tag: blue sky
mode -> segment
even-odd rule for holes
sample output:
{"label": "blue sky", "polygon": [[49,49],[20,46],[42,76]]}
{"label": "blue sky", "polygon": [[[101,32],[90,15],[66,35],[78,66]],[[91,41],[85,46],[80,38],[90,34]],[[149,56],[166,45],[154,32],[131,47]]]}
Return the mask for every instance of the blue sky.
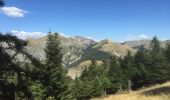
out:
{"label": "blue sky", "polygon": [[[131,40],[141,38],[149,38],[155,35],[162,39],[170,39],[170,0],[6,0],[6,4],[5,7],[1,8],[0,15],[0,32],[8,32],[13,31],[15,34],[24,35],[22,36],[31,34],[32,37],[47,33],[51,29],[52,31],[61,32],[68,36],[77,36],[77,35],[86,37],[90,37],[94,39],[99,40],[107,38],[111,39],[114,41],[118,41]],[[38,34],[39,35],[33,35]]]}

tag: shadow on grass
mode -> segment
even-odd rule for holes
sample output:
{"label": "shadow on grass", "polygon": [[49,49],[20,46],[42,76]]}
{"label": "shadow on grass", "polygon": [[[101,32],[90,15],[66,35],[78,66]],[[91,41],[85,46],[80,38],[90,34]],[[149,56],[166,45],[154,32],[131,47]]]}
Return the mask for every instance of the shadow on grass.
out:
{"label": "shadow on grass", "polygon": [[167,87],[162,87],[150,90],[142,92],[141,94],[148,95],[153,95],[166,94],[170,94],[170,86],[165,86]]}

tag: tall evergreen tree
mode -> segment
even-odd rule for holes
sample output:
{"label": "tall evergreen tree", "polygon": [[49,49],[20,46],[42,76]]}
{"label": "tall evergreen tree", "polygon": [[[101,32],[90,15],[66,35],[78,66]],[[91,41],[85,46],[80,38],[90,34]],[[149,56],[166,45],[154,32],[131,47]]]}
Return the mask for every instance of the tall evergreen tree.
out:
{"label": "tall evergreen tree", "polygon": [[100,76],[100,81],[101,85],[100,86],[101,94],[102,96],[106,96],[109,92],[107,91],[109,90],[111,85],[112,85],[111,81],[109,79],[106,74],[102,74],[104,75]]}
{"label": "tall evergreen tree", "polygon": [[89,84],[85,84],[87,83],[81,80],[77,77],[76,77],[74,81],[74,83],[72,87],[72,91],[73,89],[72,93],[75,99],[78,100],[86,100],[90,98],[89,95],[90,94],[89,91],[90,89]]}
{"label": "tall evergreen tree", "polygon": [[113,93],[117,92],[118,90],[121,91],[122,90],[123,82],[123,75],[121,67],[118,61],[115,56],[112,56],[110,60],[109,69],[107,73],[109,74],[107,74],[110,81],[112,85],[111,85],[110,89],[112,92]]}
{"label": "tall evergreen tree", "polygon": [[133,84],[134,82],[133,87],[133,89],[137,89],[141,87],[146,86],[148,83],[148,73],[147,69],[148,65],[147,62],[148,64],[148,56],[149,58],[148,50],[144,48],[144,47],[142,44],[136,53],[134,59],[134,66],[136,69],[135,75],[133,77]]}
{"label": "tall evergreen tree", "polygon": [[150,78],[149,81],[150,79],[150,84],[160,83],[166,81],[167,79],[167,67],[165,61],[166,61],[164,56],[163,55],[162,49],[160,45],[160,43],[157,37],[154,37],[150,44],[150,57],[149,61],[150,63],[148,67],[149,75],[148,77]]}
{"label": "tall evergreen tree", "polygon": [[83,91],[87,91],[84,93],[86,94],[86,98],[96,97],[100,96],[104,96],[106,95],[106,91],[109,87],[110,86],[110,82],[106,75],[107,69],[105,65],[104,67],[104,64],[99,66],[96,61],[92,60],[92,62],[90,66],[89,67],[85,67],[85,68],[80,77],[80,79],[82,82],[83,84],[84,82],[86,89],[85,87]]}
{"label": "tall evergreen tree", "polygon": [[66,69],[62,66],[62,58],[61,45],[60,45],[61,43],[60,38],[58,33],[50,33],[48,34],[47,45],[45,50],[46,56],[46,80],[45,80],[48,92],[47,96],[49,97],[49,96],[53,97],[57,100],[63,100],[67,98],[68,97],[67,93],[68,87],[68,78]]}
{"label": "tall evergreen tree", "polygon": [[166,47],[164,51],[164,55],[166,59],[167,73],[168,71],[167,77],[168,75],[168,80],[170,80],[170,43],[168,43],[167,42]]}
{"label": "tall evergreen tree", "polygon": [[158,38],[155,36],[150,43],[150,48],[151,52],[150,53],[153,58],[157,58],[155,57],[160,56],[161,52],[160,42]]}
{"label": "tall evergreen tree", "polygon": [[121,68],[122,66],[123,73],[126,77],[127,82],[128,84],[127,83],[128,87],[127,85],[128,89],[127,87],[128,91],[131,91],[132,81],[132,79],[135,73],[136,69],[134,67],[134,57],[132,56],[130,51],[128,51],[126,56],[124,58],[121,63]]}

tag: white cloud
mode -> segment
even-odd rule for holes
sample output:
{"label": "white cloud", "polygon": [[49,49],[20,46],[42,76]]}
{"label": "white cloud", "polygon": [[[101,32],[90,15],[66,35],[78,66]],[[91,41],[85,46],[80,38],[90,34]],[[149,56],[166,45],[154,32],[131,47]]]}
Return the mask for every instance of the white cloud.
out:
{"label": "white cloud", "polygon": [[2,7],[1,9],[0,7],[0,12],[1,12],[6,15],[12,17],[24,17],[25,13],[28,13],[28,11],[23,10],[16,7]]}
{"label": "white cloud", "polygon": [[21,39],[35,38],[37,38],[41,37],[46,36],[46,33],[38,32],[28,32],[22,31],[12,30],[11,33]]}
{"label": "white cloud", "polygon": [[84,37],[88,39],[94,39],[91,37]]}
{"label": "white cloud", "polygon": [[147,35],[143,34],[136,37],[139,39],[148,39],[149,37]]}
{"label": "white cloud", "polygon": [[124,43],[126,41],[120,41],[120,43]]}
{"label": "white cloud", "polygon": [[59,35],[60,35],[67,38],[71,36],[65,35],[67,34],[61,33],[59,31]]}
{"label": "white cloud", "polygon": [[127,40],[130,41],[139,40],[150,39],[150,37],[144,34],[136,36],[131,36],[133,35],[129,34]]}

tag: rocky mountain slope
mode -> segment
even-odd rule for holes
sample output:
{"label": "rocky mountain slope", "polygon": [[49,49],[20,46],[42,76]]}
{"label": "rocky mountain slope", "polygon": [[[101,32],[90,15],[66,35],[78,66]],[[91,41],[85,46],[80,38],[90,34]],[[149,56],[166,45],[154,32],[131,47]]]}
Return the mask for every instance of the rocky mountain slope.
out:
{"label": "rocky mountain slope", "polygon": [[[96,60],[99,62],[106,60],[113,55],[120,57],[122,57],[125,55],[126,55],[127,50],[129,50],[133,53],[137,51],[136,50],[132,48],[125,45],[122,45],[114,43],[110,40],[105,40],[98,42],[96,42],[90,39],[82,37],[77,36],[75,37],[70,37],[68,38],[61,36],[61,43],[63,50],[62,49],[63,55],[63,65],[67,68],[69,68],[69,75],[73,77],[76,75],[80,75],[81,71],[85,68],[84,67],[89,65],[90,64],[90,60]],[[28,52],[29,52],[36,57],[41,60],[45,60],[45,55],[44,51],[46,44],[47,37],[41,37],[43,38],[32,39],[28,39],[28,44],[27,48]]]}
{"label": "rocky mountain slope", "polygon": [[[74,78],[76,75],[78,76],[84,68],[84,67],[89,65],[91,63],[90,60],[95,60],[99,62],[99,64],[101,64],[103,60],[104,61],[108,60],[112,55],[114,55],[118,57],[123,57],[126,55],[127,51],[128,50],[132,52],[133,55],[136,52],[140,45],[144,45],[147,49],[149,46],[150,40],[129,41],[127,41],[123,43],[113,43],[111,40],[107,39],[103,40],[99,42],[94,42],[96,41],[86,38],[77,36],[75,37],[65,37],[61,36],[61,43],[63,50],[62,49],[63,55],[63,65],[67,68],[69,69],[68,74],[72,77]],[[47,37],[41,37],[43,38],[32,39],[28,39],[28,44],[27,48],[28,52],[29,52],[36,57],[41,60],[45,60],[45,55],[44,50],[46,45]],[[170,42],[169,40],[165,41],[161,41],[161,46],[165,47],[166,43],[169,42]]]}
{"label": "rocky mountain slope", "polygon": [[[64,65],[66,66],[74,62],[78,59],[80,59],[84,49],[85,49],[90,45],[94,43],[94,41],[86,38],[80,37],[73,37],[71,38],[61,37],[61,43],[63,50],[62,50],[64,58],[63,61],[64,61]],[[44,50],[46,45],[47,37],[41,37],[43,38],[32,39],[28,39],[28,44],[27,48],[28,52],[29,52],[36,57],[41,60],[45,60],[45,54]]]}

